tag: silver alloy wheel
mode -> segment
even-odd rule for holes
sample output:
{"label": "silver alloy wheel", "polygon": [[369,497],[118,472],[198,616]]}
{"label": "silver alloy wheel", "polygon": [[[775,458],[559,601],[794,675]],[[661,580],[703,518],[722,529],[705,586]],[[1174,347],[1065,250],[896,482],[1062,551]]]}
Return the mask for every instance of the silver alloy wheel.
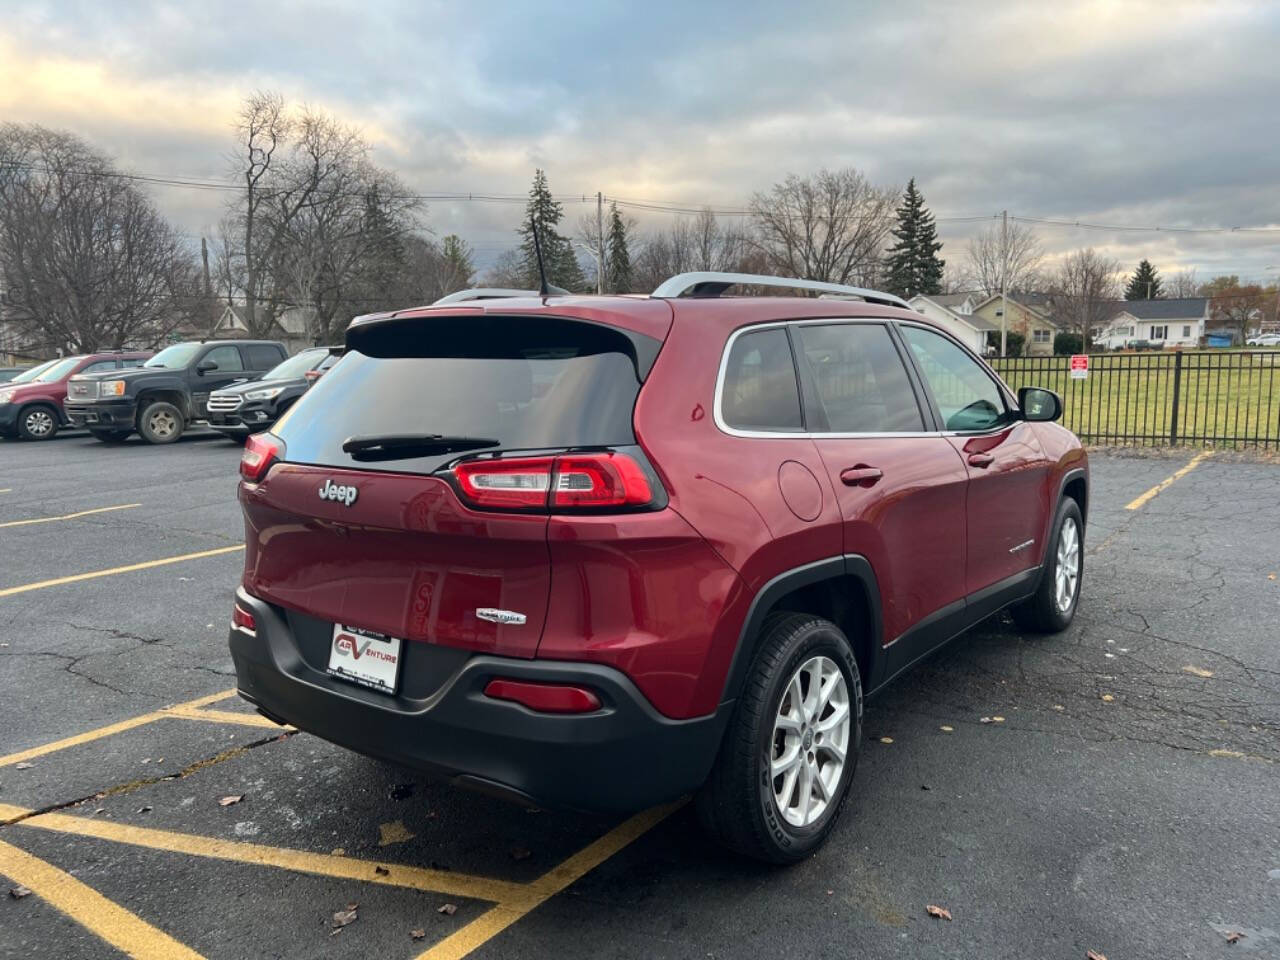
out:
{"label": "silver alloy wheel", "polygon": [[28,434],[35,438],[42,438],[49,435],[53,430],[54,422],[50,413],[43,409],[36,409],[27,414],[24,425]]}
{"label": "silver alloy wheel", "polygon": [[148,417],[148,426],[153,435],[160,439],[169,438],[177,429],[177,420],[170,411],[161,409],[151,412]]}
{"label": "silver alloy wheel", "polygon": [[803,663],[792,676],[784,689],[777,712],[769,757],[771,783],[777,808],[791,826],[804,827],[817,821],[835,798],[847,757],[851,727],[851,707],[848,687],[844,675],[834,661],[824,656],[816,656]]}
{"label": "silver alloy wheel", "polygon": [[1055,571],[1055,603],[1059,613],[1066,614],[1071,608],[1074,601],[1080,568],[1080,542],[1078,525],[1072,516],[1064,519],[1059,535]]}

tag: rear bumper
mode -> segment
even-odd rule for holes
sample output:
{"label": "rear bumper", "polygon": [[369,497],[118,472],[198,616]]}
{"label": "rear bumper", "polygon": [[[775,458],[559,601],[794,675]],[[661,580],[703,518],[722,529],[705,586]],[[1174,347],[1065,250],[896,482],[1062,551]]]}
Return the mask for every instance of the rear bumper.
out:
{"label": "rear bumper", "polygon": [[[272,717],[360,753],[452,778],[459,784],[517,796],[548,806],[625,813],[673,799],[698,787],[707,777],[733,704],[725,704],[712,716],[676,721],[660,715],[622,672],[601,665],[476,655],[457,660],[445,680],[424,699],[384,695],[333,678],[305,658],[281,609],[237,590],[237,602],[256,617],[256,636],[233,628],[229,639],[240,695]],[[498,676],[525,681],[567,683],[591,688],[601,699],[602,708],[589,714],[547,714],[483,696],[488,680]],[[406,670],[418,647],[416,643],[406,651]]]}
{"label": "rear bumper", "polygon": [[94,429],[133,429],[136,422],[136,402],[130,399],[115,401],[105,401],[77,404],[66,402],[64,408],[67,419],[74,427]]}

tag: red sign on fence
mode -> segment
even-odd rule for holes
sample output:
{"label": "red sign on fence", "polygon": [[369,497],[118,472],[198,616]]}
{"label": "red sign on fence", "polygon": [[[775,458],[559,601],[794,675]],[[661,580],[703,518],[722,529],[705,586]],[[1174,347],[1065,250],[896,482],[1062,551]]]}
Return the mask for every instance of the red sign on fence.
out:
{"label": "red sign on fence", "polygon": [[1072,355],[1070,358],[1070,379],[1087,379],[1089,371],[1089,355]]}

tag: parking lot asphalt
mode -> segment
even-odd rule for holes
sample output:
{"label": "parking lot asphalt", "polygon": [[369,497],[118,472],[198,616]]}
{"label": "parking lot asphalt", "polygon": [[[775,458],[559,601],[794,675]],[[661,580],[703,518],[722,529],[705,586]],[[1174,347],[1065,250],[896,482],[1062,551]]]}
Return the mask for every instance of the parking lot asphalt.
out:
{"label": "parking lot asphalt", "polygon": [[[809,861],[784,870],[749,863],[705,843],[687,806],[675,805],[622,820],[525,809],[448,787],[269,723],[236,698],[225,630],[241,564],[242,525],[234,491],[238,446],[212,434],[193,433],[172,447],[106,446],[74,433],[45,444],[0,443],[0,877],[0,957],[477,957],[897,957],[1194,958],[1280,955],[1280,465],[1206,457],[1151,497],[1143,496],[1192,461],[1192,451],[1162,457],[1094,455],[1083,596],[1075,624],[1061,637],[1025,637],[1004,617],[986,622],[901,678],[867,706],[865,747],[846,811],[828,845]],[[926,915],[930,903],[950,910],[950,922]]]}

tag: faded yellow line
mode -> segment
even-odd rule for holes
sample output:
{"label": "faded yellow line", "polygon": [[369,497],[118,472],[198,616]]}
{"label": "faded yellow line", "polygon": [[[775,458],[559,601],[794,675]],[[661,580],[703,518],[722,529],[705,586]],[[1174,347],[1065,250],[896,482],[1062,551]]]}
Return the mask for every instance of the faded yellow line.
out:
{"label": "faded yellow line", "polygon": [[128,504],[90,509],[59,516],[44,517],[0,523],[0,529],[75,519],[87,516],[109,512],[140,507],[140,503]]}
{"label": "faded yellow line", "polygon": [[153,568],[176,563],[230,553],[243,550],[244,544],[218,548],[117,567],[0,589],[0,598],[62,585]]}
{"label": "faded yellow line", "polygon": [[194,709],[229,698],[235,694],[235,690],[231,689],[199,698],[171,707],[144,714],[46,744],[0,757],[0,767],[16,764],[148,724],[172,715],[169,711],[181,711]]}
{"label": "faded yellow line", "polygon": [[48,813],[17,819],[28,813],[20,808],[0,805],[0,818],[19,826],[108,841],[155,850],[251,865],[266,866],[333,878],[354,880],[472,899],[523,905],[531,896],[527,885],[454,872],[364,860],[141,827],[104,820],[58,813]]}
{"label": "faded yellow line", "polygon": [[203,960],[201,955],[107,898],[71,875],[9,844],[0,841],[0,872],[29,889],[47,903],[109,944],[135,960]]}
{"label": "faded yellow line", "polygon": [[3,494],[12,492],[12,488],[2,488],[4,489],[0,489],[0,494]]}
{"label": "faded yellow line", "polygon": [[687,802],[682,800],[639,813],[618,826],[526,887],[525,903],[501,902],[456,932],[419,955],[415,960],[459,960],[481,946],[649,831]]}
{"label": "faded yellow line", "polygon": [[267,728],[283,732],[294,728],[287,726],[283,726],[274,722],[259,714],[217,710],[205,710],[183,706],[166,709],[163,713],[172,717],[234,725],[240,725]]}
{"label": "faded yellow line", "polygon": [[1136,498],[1126,505],[1126,509],[1131,511],[1139,509],[1179,479],[1197,467],[1202,461],[1211,456],[1212,451],[1205,451],[1195,456],[1183,467],[1170,476]]}

